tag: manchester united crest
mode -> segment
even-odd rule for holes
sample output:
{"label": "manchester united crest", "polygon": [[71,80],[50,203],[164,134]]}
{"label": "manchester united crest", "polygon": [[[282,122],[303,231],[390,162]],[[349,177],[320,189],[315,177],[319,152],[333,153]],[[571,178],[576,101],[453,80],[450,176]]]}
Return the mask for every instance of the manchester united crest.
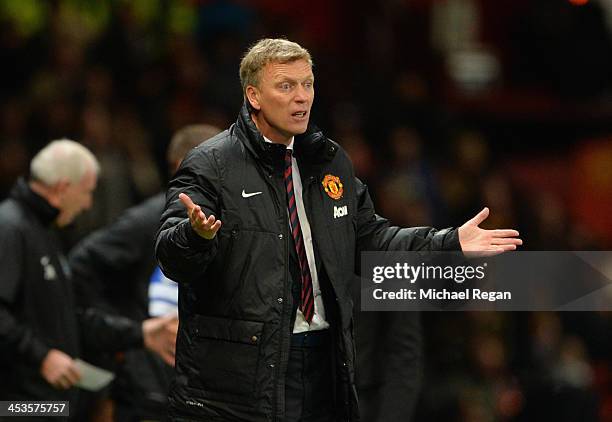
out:
{"label": "manchester united crest", "polygon": [[339,200],[343,194],[343,185],[339,177],[330,174],[326,174],[322,182],[325,191],[329,197],[335,200]]}

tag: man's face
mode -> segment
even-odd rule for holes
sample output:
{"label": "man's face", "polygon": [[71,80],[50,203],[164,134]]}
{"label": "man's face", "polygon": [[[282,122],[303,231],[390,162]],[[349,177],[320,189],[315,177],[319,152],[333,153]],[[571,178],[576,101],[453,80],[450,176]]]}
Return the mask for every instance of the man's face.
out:
{"label": "man's face", "polygon": [[259,87],[247,86],[247,95],[255,109],[260,111],[255,117],[255,121],[260,132],[269,139],[275,142],[286,143],[295,135],[306,132],[310,115],[310,111],[314,98],[314,76],[310,64],[303,59],[287,63],[270,62],[261,71]]}
{"label": "man's face", "polygon": [[68,225],[73,222],[76,217],[83,211],[90,208],[93,202],[93,192],[95,189],[97,181],[97,175],[92,171],[87,171],[79,183],[71,183],[66,186],[61,196],[59,208],[60,212],[57,218],[57,224],[61,227]]}

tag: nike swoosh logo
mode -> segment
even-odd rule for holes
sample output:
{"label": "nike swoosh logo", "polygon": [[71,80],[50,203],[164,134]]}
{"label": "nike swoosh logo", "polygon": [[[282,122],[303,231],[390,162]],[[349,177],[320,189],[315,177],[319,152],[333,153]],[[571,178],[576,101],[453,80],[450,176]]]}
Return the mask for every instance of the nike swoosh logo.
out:
{"label": "nike swoosh logo", "polygon": [[263,193],[260,191],[261,192],[246,193],[243,188],[242,192],[242,196],[243,198],[247,198]]}

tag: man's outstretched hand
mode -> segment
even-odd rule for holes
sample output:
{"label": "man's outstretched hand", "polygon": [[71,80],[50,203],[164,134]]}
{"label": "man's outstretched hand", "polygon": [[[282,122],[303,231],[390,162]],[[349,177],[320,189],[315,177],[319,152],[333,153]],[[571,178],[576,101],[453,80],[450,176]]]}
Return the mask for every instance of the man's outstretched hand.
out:
{"label": "man's outstretched hand", "polygon": [[468,255],[494,255],[509,251],[515,250],[517,246],[522,245],[522,241],[519,237],[519,232],[512,229],[504,229],[486,230],[478,227],[489,215],[489,209],[486,207],[474,217],[459,228],[459,239],[462,251]]}
{"label": "man's outstretched hand", "polygon": [[192,227],[198,235],[206,239],[213,239],[221,226],[221,221],[215,219],[214,214],[207,217],[198,205],[194,204],[190,197],[184,193],[180,193],[179,198],[185,207]]}

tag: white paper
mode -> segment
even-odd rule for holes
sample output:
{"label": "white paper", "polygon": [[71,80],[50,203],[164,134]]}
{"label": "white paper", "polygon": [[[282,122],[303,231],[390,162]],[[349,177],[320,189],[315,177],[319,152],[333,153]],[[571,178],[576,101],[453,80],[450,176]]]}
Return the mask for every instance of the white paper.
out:
{"label": "white paper", "polygon": [[95,366],[79,359],[76,359],[75,362],[82,376],[75,386],[90,391],[98,391],[107,386],[115,377],[113,373],[104,369]]}

